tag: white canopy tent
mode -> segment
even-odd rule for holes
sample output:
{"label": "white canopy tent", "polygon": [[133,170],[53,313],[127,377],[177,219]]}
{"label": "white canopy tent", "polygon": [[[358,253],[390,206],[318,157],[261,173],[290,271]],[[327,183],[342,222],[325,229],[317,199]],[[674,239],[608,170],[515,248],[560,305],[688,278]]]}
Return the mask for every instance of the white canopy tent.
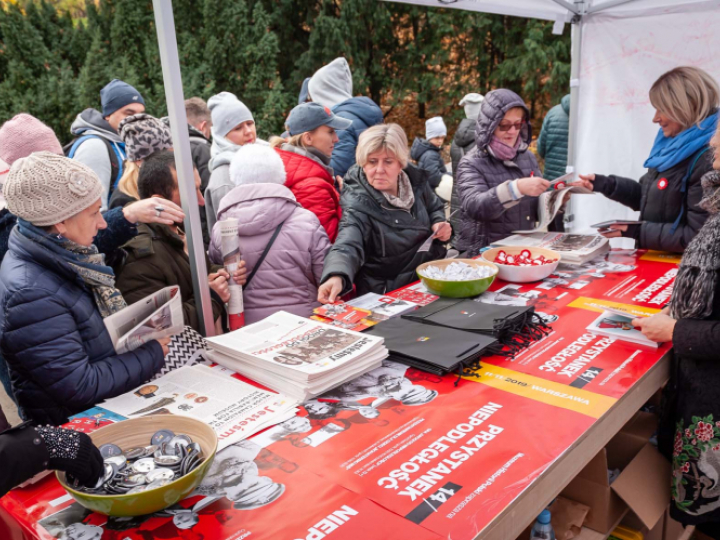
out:
{"label": "white canopy tent", "polygon": [[[657,133],[657,127],[651,122],[654,112],[649,102],[648,91],[654,81],[665,71],[681,65],[700,66],[720,81],[720,34],[716,30],[720,21],[720,1],[714,0],[387,0],[434,7],[452,8],[556,21],[558,27],[564,22],[572,22],[571,118],[568,165],[568,172],[613,174],[638,179],[645,170],[643,166]],[[611,218],[632,218],[636,213],[599,195],[573,197],[569,214],[574,218],[567,228],[574,232],[588,232],[591,224]]]}

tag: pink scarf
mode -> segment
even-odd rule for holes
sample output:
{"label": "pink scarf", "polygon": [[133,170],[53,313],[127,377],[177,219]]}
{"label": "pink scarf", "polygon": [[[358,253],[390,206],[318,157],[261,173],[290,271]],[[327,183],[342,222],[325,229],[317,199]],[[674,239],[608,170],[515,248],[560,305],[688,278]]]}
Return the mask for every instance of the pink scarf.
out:
{"label": "pink scarf", "polygon": [[491,149],[494,156],[503,161],[508,161],[513,160],[516,156],[521,143],[521,136],[519,134],[515,143],[514,148],[504,143],[493,134],[489,147]]}

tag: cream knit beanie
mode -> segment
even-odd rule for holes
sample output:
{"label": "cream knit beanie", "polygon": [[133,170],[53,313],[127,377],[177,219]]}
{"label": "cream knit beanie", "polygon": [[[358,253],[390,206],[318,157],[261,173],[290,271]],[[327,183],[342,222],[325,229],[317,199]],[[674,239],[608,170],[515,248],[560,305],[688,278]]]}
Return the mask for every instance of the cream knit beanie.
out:
{"label": "cream knit beanie", "polygon": [[37,226],[48,226],[57,224],[79,213],[99,200],[102,196],[103,188],[96,174],[87,166],[77,161],[46,151],[34,153],[27,157],[19,159],[13,163],[3,185],[3,192],[10,212]]}

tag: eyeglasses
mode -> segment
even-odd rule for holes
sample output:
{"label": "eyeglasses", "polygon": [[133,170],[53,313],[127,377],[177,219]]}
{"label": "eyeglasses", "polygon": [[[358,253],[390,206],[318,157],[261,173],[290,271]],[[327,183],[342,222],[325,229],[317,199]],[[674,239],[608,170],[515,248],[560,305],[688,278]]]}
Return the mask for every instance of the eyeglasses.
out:
{"label": "eyeglasses", "polygon": [[515,130],[520,131],[525,122],[521,121],[520,122],[512,123],[501,123],[498,127],[499,131],[506,132],[511,130],[509,129],[515,128]]}

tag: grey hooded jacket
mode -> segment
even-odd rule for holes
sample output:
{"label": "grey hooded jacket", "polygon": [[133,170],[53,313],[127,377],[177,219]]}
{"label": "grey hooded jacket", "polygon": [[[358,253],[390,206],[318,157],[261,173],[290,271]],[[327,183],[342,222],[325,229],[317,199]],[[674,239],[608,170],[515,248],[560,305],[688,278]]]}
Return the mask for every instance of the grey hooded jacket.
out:
{"label": "grey hooded jacket", "polygon": [[537,219],[537,197],[521,196],[516,199],[509,183],[518,179],[541,174],[536,158],[527,148],[531,138],[531,129],[528,121],[521,131],[522,142],[514,159],[510,161],[502,161],[494,156],[488,148],[494,132],[508,110],[518,107],[524,109],[528,118],[530,113],[520,96],[508,89],[499,89],[486,94],[478,117],[474,148],[460,160],[455,178],[455,184],[461,207],[461,224],[455,247],[462,251],[470,251],[469,255],[474,255],[484,246],[508,236],[515,230],[528,230],[535,227]]}

